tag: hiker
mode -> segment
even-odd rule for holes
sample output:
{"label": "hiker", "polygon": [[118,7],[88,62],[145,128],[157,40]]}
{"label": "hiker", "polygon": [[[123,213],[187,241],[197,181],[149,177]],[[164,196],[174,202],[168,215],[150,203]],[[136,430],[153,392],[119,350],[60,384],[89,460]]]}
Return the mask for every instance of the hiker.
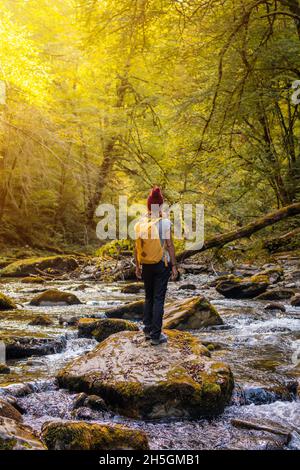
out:
{"label": "hiker", "polygon": [[162,332],[162,325],[164,310],[164,304],[168,281],[171,274],[172,280],[176,280],[178,276],[176,264],[175,251],[171,233],[171,223],[169,219],[162,217],[162,211],[163,197],[159,187],[154,187],[151,191],[147,200],[148,213],[138,221],[135,227],[136,240],[135,249],[136,275],[138,279],[144,279],[145,295],[144,318],[143,317],[145,339],[150,341],[152,345],[158,345],[167,342],[167,337]]}

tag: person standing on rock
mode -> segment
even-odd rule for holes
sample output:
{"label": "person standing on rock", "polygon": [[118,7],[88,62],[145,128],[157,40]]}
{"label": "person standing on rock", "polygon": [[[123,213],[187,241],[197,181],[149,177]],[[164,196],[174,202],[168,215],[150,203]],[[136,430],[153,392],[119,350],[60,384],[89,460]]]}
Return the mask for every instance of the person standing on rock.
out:
{"label": "person standing on rock", "polygon": [[162,325],[164,310],[164,305],[168,282],[171,274],[173,280],[177,280],[178,274],[176,265],[175,250],[171,234],[171,223],[169,219],[162,217],[163,196],[159,187],[154,187],[151,191],[148,197],[147,202],[148,213],[138,221],[135,227],[136,244],[135,249],[136,275],[138,279],[143,279],[145,288],[144,325],[145,340],[150,340],[152,345],[157,345],[167,342],[167,337],[162,332]]}

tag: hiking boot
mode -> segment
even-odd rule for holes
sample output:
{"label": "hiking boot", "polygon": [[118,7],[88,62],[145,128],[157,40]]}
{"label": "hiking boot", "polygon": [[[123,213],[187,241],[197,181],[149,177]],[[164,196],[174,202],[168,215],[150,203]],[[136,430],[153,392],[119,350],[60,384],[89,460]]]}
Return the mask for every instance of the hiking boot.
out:
{"label": "hiking boot", "polygon": [[151,345],[158,345],[163,343],[167,343],[168,340],[166,335],[162,333],[161,333],[160,337],[157,339],[153,339],[152,337],[151,341]]}

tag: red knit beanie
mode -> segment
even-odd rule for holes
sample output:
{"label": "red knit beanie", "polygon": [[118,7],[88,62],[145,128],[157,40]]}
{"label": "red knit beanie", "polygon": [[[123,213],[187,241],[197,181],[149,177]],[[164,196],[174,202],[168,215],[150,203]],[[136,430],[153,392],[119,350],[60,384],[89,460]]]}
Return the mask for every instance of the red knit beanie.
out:
{"label": "red knit beanie", "polygon": [[156,186],[156,187],[153,188],[150,193],[147,200],[147,204],[148,210],[151,210],[151,205],[162,205],[164,200],[161,192],[160,188]]}

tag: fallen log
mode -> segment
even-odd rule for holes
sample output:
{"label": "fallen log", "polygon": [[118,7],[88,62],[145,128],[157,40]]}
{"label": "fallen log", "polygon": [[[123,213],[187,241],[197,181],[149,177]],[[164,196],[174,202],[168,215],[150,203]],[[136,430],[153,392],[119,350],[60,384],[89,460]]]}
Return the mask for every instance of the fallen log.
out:
{"label": "fallen log", "polygon": [[212,238],[207,240],[200,249],[190,250],[186,250],[180,253],[176,257],[177,261],[181,262],[185,259],[192,256],[197,253],[213,248],[220,248],[228,243],[244,237],[248,237],[254,233],[268,226],[276,223],[286,218],[300,214],[300,203],[296,203],[286,206],[276,211],[271,212],[240,228]]}

